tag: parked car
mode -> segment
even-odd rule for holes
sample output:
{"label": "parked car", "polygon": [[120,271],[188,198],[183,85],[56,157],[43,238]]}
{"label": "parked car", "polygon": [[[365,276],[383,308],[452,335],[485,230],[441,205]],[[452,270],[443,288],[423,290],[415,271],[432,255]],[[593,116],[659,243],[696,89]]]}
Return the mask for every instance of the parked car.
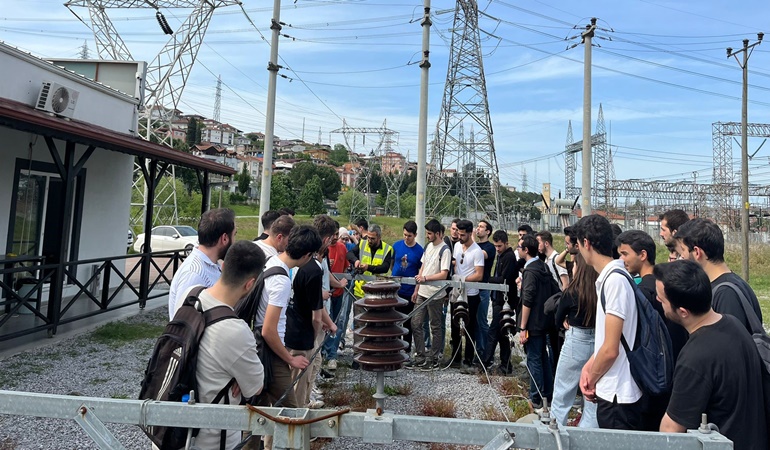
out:
{"label": "parked car", "polygon": [[[197,230],[189,226],[172,226],[158,226],[152,229],[152,240],[151,247],[152,251],[183,250],[186,257],[192,250],[199,245]],[[144,253],[145,245],[145,234],[143,233],[138,235],[133,246],[134,250],[140,253]]]}
{"label": "parked car", "polygon": [[127,243],[127,249],[130,249],[134,243],[135,239],[135,236],[133,231],[129,228],[128,230]]}

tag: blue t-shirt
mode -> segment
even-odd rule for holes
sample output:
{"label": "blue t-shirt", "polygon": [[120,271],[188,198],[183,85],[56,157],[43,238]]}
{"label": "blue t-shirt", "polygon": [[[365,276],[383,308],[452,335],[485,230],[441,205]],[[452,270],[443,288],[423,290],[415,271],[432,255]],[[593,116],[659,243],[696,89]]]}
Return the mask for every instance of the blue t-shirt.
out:
{"label": "blue t-shirt", "polygon": [[[417,275],[421,266],[421,261],[424,251],[422,246],[416,242],[413,247],[408,247],[402,239],[393,244],[393,263],[392,276],[413,277]],[[401,284],[398,294],[401,298],[410,299],[414,291],[416,285],[405,284]]]}

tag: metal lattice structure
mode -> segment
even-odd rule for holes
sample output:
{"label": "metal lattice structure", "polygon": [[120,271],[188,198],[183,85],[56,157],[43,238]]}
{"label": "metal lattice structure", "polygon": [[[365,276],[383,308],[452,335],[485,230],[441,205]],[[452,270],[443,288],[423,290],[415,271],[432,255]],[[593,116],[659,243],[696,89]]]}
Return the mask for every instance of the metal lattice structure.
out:
{"label": "metal lattice structure", "polygon": [[[371,195],[370,188],[372,175],[376,170],[383,174],[383,156],[389,152],[393,151],[394,137],[398,136],[398,132],[387,128],[387,120],[384,120],[382,127],[351,127],[347,125],[346,120],[343,119],[343,126],[329,133],[342,134],[347,148],[350,160],[359,166],[355,182],[354,190],[363,194],[365,198],[364,204],[359,203],[360,199],[354,196],[351,206],[351,221],[362,217],[368,219],[371,215]],[[386,204],[386,214],[395,213],[397,218],[400,211],[400,202],[397,198],[403,176],[402,174],[397,180],[386,180],[387,193]],[[377,135],[379,139],[376,147],[371,150],[366,157],[360,157],[356,151],[356,138],[361,135],[363,146],[366,141],[366,135]],[[389,203],[392,211],[387,211]]]}
{"label": "metal lattice structure", "polygon": [[594,176],[592,192],[592,201],[593,209],[602,210],[607,210],[611,204],[608,193],[608,173],[609,149],[606,134],[606,128],[604,118],[602,105],[600,103],[599,108],[595,134],[602,137],[593,149],[593,154]]}
{"label": "metal lattice structure", "polygon": [[[576,160],[574,152],[565,152],[565,196],[568,198],[576,198],[579,194],[579,190],[575,185],[575,174],[577,170]],[[570,148],[574,142],[573,132],[571,123],[571,119],[568,123],[568,130],[565,145],[565,149]]]}
{"label": "metal lattice structure", "polygon": [[[89,10],[90,24],[85,22],[94,34],[97,51],[101,59],[122,60],[133,60],[131,53],[107,14],[108,9],[154,9],[163,33],[172,35],[148,67],[143,109],[139,128],[141,137],[172,147],[173,143],[171,121],[175,113],[212,16],[217,8],[241,4],[240,0],[71,0],[64,4],[76,15],[73,7],[83,7]],[[173,165],[169,171],[170,179],[158,189],[154,203],[157,210],[154,215],[155,223],[178,223],[175,169]],[[140,197],[142,202],[132,200],[132,207],[131,224],[137,226],[145,215],[142,210],[147,203],[141,168],[135,165],[133,197]],[[177,30],[173,31],[160,11],[162,9],[192,8],[192,12]]]}
{"label": "metal lattice structure", "polygon": [[221,99],[222,87],[221,74],[218,78],[216,88],[214,108],[213,114],[213,118],[218,124],[221,120]]}
{"label": "metal lattice structure", "polygon": [[[576,170],[575,155],[582,152],[582,140],[566,145],[565,150],[565,182],[569,183],[567,178],[570,167],[569,165],[570,157],[573,165],[571,181],[572,185],[567,184],[566,188],[567,196],[573,198],[581,195],[581,186],[575,186],[574,175]],[[600,146],[606,144],[606,135],[596,133],[591,136],[591,143],[592,149],[596,150]],[[569,139],[571,127],[568,130],[568,137]],[[594,209],[602,209],[600,208],[594,207]]]}
{"label": "metal lattice structure", "polygon": [[[733,170],[733,161],[732,142],[735,136],[741,136],[741,122],[717,122],[712,124],[713,152],[713,202],[718,223],[729,223],[730,211],[735,209],[736,203],[736,197],[740,191],[734,189],[736,182]],[[751,137],[770,137],[770,124],[747,123],[747,134]]]}
{"label": "metal lattice structure", "polygon": [[[505,228],[506,221],[502,209],[498,167],[494,148],[493,133],[489,110],[478,21],[479,14],[476,0],[457,0],[455,11],[447,75],[439,120],[431,149],[426,198],[426,217],[438,217],[454,216],[464,211],[449,210],[454,206],[445,199],[454,193],[459,194],[461,205],[467,205],[468,209],[463,215],[473,218],[486,218],[496,223],[498,228]],[[460,132],[464,123],[475,128],[472,139],[466,141]]]}

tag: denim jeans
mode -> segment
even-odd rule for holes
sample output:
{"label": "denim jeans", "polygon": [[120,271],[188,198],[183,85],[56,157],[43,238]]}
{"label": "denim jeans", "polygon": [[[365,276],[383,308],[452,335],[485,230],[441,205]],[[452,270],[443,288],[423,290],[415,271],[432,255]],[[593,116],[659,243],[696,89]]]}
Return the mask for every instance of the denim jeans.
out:
{"label": "denim jeans", "polygon": [[479,293],[480,301],[477,313],[476,345],[479,355],[485,355],[489,330],[488,316],[490,303],[490,297],[491,291],[487,290],[480,290]]}
{"label": "denim jeans", "polygon": [[551,398],[553,383],[553,374],[547,348],[547,335],[539,335],[537,336],[530,336],[525,346],[527,361],[527,367],[531,373],[530,386],[530,400],[535,404],[542,404],[542,397]]}
{"label": "denim jeans", "polygon": [[[355,301],[354,297],[346,292],[341,296],[331,298],[331,309],[330,318],[334,321],[338,328],[336,335],[332,338],[326,340],[323,349],[324,358],[328,360],[336,360],[341,338],[344,339],[353,301]],[[343,305],[346,301],[347,305]],[[345,306],[345,310],[341,309]]]}
{"label": "denim jeans", "polygon": [[[561,350],[554,383],[551,415],[562,425],[566,425],[568,414],[573,404],[579,385],[579,381],[582,369],[585,364],[590,358],[594,351],[594,329],[588,328],[570,327],[565,333],[565,339]],[[596,416],[596,403],[585,401],[582,416],[578,427],[593,428],[599,428]]]}

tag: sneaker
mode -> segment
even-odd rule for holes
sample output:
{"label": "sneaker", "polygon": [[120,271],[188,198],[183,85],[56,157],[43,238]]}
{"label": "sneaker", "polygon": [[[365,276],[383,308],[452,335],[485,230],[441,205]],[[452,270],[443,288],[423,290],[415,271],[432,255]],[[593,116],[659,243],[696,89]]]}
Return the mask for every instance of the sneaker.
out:
{"label": "sneaker", "polygon": [[334,360],[329,360],[327,364],[327,370],[331,371],[335,371],[337,368],[337,360],[332,359]]}
{"label": "sneaker", "polygon": [[415,369],[419,367],[423,364],[425,363],[426,359],[423,357],[415,357],[403,364],[404,368],[411,369]]}
{"label": "sneaker", "polygon": [[319,375],[323,379],[330,379],[335,377],[335,375],[322,368]]}
{"label": "sneaker", "polygon": [[423,371],[428,370],[432,370],[433,364],[433,362],[431,358],[425,358],[424,362],[418,366],[417,365],[417,369]]}
{"label": "sneaker", "polygon": [[318,396],[323,396],[325,392],[325,391],[320,388],[316,387],[314,387],[311,392],[315,395]]}
{"label": "sneaker", "polygon": [[476,367],[472,365],[465,365],[460,369],[460,373],[465,374],[471,375],[479,373],[479,369]]}
{"label": "sneaker", "polygon": [[454,359],[449,366],[451,368],[462,368],[462,363],[460,359],[458,358]]}
{"label": "sneaker", "polygon": [[308,408],[311,409],[317,409],[324,408],[322,407],[326,404],[323,401],[319,400],[313,400],[308,404]]}

